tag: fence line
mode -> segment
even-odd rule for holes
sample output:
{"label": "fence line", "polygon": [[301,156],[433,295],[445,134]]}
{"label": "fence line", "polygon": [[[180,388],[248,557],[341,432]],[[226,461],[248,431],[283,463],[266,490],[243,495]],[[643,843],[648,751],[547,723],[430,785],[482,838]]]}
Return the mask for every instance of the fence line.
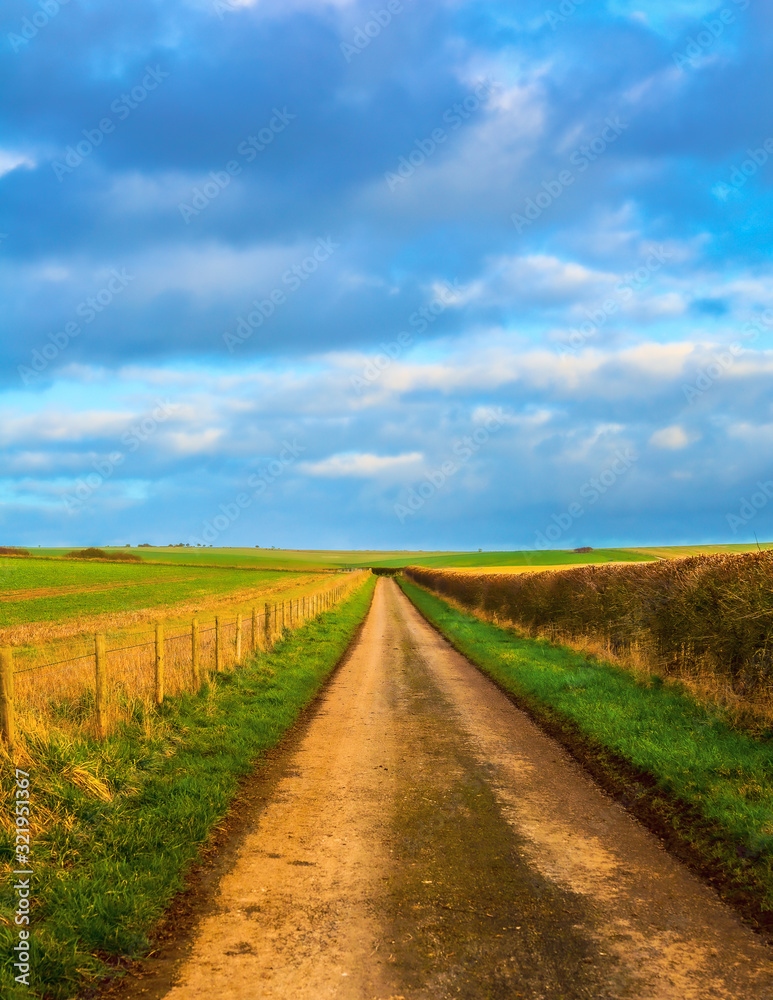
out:
{"label": "fence line", "polygon": [[[364,576],[364,571],[348,573],[344,582],[314,593],[272,604],[264,602],[262,615],[254,604],[245,630],[242,612],[237,612],[235,619],[226,621],[218,614],[211,626],[201,627],[197,617],[193,618],[189,631],[167,637],[163,622],[156,622],[154,636],[146,642],[110,649],[104,632],[93,635],[93,652],[15,670],[11,647],[0,648],[0,734],[11,749],[15,744],[15,709],[22,693],[29,705],[36,702],[39,707],[74,700],[79,682],[71,682],[69,690],[56,692],[56,683],[51,684],[41,697],[41,688],[29,674],[43,670],[59,675],[80,663],[80,696],[94,688],[93,712],[95,732],[103,740],[108,732],[107,710],[109,702],[130,698],[143,688],[148,693],[152,683],[152,703],[161,706],[166,696],[187,690],[198,691],[210,670],[219,673],[242,664],[246,652],[252,654],[260,650],[269,651],[284,633],[325,612],[353,591]],[[152,648],[150,662],[147,653],[125,654]],[[14,678],[20,678],[21,690],[14,691]],[[123,666],[122,671],[116,669],[119,657]],[[245,631],[250,633],[245,644]]]}

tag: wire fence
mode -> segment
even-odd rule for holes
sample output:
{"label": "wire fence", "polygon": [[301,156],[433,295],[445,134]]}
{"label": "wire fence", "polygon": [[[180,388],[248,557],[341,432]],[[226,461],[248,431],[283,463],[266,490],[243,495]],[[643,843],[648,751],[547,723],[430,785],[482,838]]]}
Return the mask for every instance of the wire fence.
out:
{"label": "wire fence", "polygon": [[[11,748],[15,741],[15,717],[20,709],[33,716],[74,715],[93,726],[97,735],[103,739],[118,717],[126,717],[153,704],[159,707],[167,696],[198,690],[210,674],[232,670],[255,652],[271,650],[279,637],[339,604],[361,584],[366,574],[362,571],[348,572],[344,579],[312,593],[273,603],[254,603],[248,610],[216,615],[213,621],[201,622],[195,616],[186,629],[175,623],[175,633],[167,636],[164,622],[139,632],[114,636],[112,647],[106,634],[98,633],[78,640],[83,649],[69,649],[72,655],[23,666],[11,646],[0,649],[0,733]],[[126,643],[134,637],[143,641]]]}

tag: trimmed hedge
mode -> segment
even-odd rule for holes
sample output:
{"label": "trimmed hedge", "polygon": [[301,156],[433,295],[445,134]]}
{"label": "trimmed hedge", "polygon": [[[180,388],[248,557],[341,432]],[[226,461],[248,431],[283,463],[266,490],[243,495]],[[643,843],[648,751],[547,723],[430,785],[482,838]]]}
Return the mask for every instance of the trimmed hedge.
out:
{"label": "trimmed hedge", "polygon": [[531,634],[560,634],[572,639],[591,637],[604,641],[615,654],[636,648],[644,651],[668,675],[699,663],[731,681],[736,692],[747,694],[773,684],[773,551],[756,553],[707,555],[631,565],[599,564],[558,571],[504,575],[478,575],[415,567],[406,568],[405,575],[422,586],[458,601],[462,606],[511,622]]}

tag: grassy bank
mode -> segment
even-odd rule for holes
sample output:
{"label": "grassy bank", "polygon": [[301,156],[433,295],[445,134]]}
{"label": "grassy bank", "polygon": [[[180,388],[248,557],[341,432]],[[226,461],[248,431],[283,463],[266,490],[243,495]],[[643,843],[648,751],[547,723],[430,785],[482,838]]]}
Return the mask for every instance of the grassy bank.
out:
{"label": "grassy bank", "polygon": [[25,732],[15,765],[31,773],[31,808],[33,827],[33,937],[30,988],[14,984],[12,948],[17,941],[10,873],[14,869],[10,819],[13,788],[12,763],[0,757],[3,774],[0,837],[0,859],[4,876],[0,893],[0,995],[9,1000],[25,997],[67,998],[109,972],[111,962],[147,951],[150,932],[175,894],[184,886],[186,871],[227,811],[241,778],[250,772],[262,752],[277,744],[319,690],[351,640],[369,606],[376,577],[369,577],[360,589],[341,605],[286,636],[269,654],[262,654],[235,673],[215,675],[201,693],[169,699],[160,711],[141,714],[102,744],[94,742],[66,727]]}
{"label": "grassy bank", "polygon": [[722,894],[758,926],[773,931],[773,733],[760,740],[732,728],[723,712],[697,703],[676,683],[664,683],[658,676],[641,681],[625,670],[547,641],[525,638],[454,609],[444,601],[404,579],[400,585],[419,610],[461,652],[480,667],[592,770],[596,779],[625,802],[626,806],[666,839],[671,849],[715,884]]}
{"label": "grassy bank", "polygon": [[535,574],[511,573],[498,576],[410,566],[404,574],[413,582],[500,623],[508,622],[534,637],[548,637],[575,643],[589,640],[607,648],[615,656],[630,656],[664,675],[685,678],[695,674],[728,685],[731,694],[758,699],[761,705],[766,703],[773,678],[773,654],[771,650],[771,623],[773,619],[773,552],[761,551],[743,554],[715,554],[637,564],[585,566]]}

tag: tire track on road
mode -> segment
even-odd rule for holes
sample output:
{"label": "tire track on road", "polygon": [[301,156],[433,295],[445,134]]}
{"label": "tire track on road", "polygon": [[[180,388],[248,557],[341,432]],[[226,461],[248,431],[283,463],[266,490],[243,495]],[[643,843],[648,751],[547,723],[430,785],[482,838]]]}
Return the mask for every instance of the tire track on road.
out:
{"label": "tire track on road", "polygon": [[446,998],[546,1000],[773,1000],[771,950],[707,887],[664,851],[659,842],[595,785],[579,766],[425,622],[392,580],[381,579],[360,637],[329,685],[272,798],[258,814],[198,931],[167,1000],[282,998],[286,1000],[442,1000]]}

